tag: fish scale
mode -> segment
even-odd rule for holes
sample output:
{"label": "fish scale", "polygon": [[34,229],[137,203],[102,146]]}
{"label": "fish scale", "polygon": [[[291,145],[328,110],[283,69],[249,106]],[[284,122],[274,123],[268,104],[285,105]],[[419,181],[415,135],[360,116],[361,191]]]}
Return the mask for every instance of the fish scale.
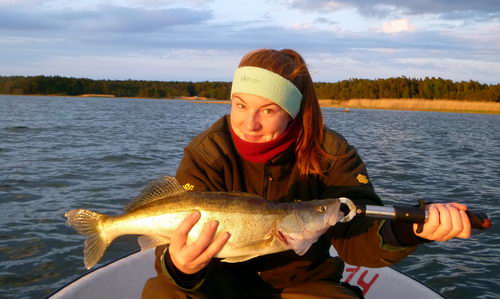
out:
{"label": "fish scale", "polygon": [[108,246],[118,237],[124,235],[140,235],[139,242],[142,250],[169,243],[172,235],[180,223],[196,209],[201,215],[200,219],[189,233],[187,243],[192,243],[198,238],[205,224],[213,220],[219,221],[218,233],[227,231],[232,235],[227,243],[216,256],[226,262],[241,262],[259,256],[292,249],[302,256],[328,227],[337,224],[340,204],[339,199],[328,199],[305,202],[282,203],[270,201],[253,194],[228,192],[189,192],[183,189],[174,177],[166,176],[149,183],[142,191],[125,209],[122,215],[106,215],[83,209],[77,209],[66,212],[67,222],[81,234],[87,237],[84,244],[84,263],[88,270],[100,260]]}

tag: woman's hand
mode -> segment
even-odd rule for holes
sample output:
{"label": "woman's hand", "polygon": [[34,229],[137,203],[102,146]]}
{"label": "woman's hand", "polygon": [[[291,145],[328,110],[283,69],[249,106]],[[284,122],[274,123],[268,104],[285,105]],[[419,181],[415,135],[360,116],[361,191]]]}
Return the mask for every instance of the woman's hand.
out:
{"label": "woman's hand", "polygon": [[207,266],[210,261],[223,247],[227,242],[230,236],[228,232],[221,233],[214,239],[215,234],[218,226],[218,221],[212,221],[206,224],[197,240],[191,244],[187,245],[188,234],[192,228],[198,221],[201,215],[199,211],[196,211],[183,220],[183,221],[178,227],[175,233],[173,234],[169,248],[170,257],[175,266],[181,271],[186,274],[193,274],[198,272]]}
{"label": "woman's hand", "polygon": [[423,226],[423,230],[422,233],[416,233],[417,227],[417,223],[413,227],[415,234],[419,237],[435,241],[446,241],[453,238],[469,238],[471,233],[471,224],[465,212],[467,210],[467,206],[456,203],[445,203],[441,204],[431,204],[427,207],[429,215],[427,220]]}

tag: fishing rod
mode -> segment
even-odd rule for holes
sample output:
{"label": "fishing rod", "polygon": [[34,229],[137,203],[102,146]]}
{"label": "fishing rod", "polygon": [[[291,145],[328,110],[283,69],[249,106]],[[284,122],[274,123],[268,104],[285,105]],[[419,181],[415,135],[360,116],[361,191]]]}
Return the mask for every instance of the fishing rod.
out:
{"label": "fishing rod", "polygon": [[[367,217],[381,219],[388,219],[402,221],[406,221],[420,224],[417,232],[421,232],[422,224],[426,222],[429,216],[428,212],[425,208],[425,200],[419,200],[419,207],[405,206],[388,206],[366,205],[355,204],[348,198],[343,197],[338,200],[343,204],[348,207],[349,210],[346,216],[339,221],[342,222],[348,222],[358,215],[362,215]],[[467,209],[466,213],[471,223],[471,228],[483,230],[489,228],[492,224],[491,219],[484,213],[476,213]]]}

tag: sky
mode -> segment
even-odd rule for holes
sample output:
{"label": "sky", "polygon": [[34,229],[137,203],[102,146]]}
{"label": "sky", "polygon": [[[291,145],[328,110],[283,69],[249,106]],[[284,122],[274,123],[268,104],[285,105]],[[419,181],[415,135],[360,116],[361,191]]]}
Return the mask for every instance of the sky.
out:
{"label": "sky", "polygon": [[233,73],[243,55],[256,48],[293,49],[301,53],[309,67],[313,80],[317,82],[333,82],[353,78],[371,79],[404,76],[414,78],[439,77],[456,81],[473,80],[488,84],[500,84],[500,0],[254,0],[250,1],[228,0],[71,0],[0,0],[0,76],[20,75],[24,76],[43,75],[98,79],[180,81],[231,81]]}

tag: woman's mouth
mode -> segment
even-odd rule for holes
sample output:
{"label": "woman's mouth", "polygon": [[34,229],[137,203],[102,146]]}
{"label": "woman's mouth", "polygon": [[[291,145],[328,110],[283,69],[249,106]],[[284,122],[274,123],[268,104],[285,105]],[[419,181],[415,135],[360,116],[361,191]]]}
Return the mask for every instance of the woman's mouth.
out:
{"label": "woman's mouth", "polygon": [[244,139],[249,142],[260,142],[263,136],[262,135],[258,135],[242,134],[244,135]]}

